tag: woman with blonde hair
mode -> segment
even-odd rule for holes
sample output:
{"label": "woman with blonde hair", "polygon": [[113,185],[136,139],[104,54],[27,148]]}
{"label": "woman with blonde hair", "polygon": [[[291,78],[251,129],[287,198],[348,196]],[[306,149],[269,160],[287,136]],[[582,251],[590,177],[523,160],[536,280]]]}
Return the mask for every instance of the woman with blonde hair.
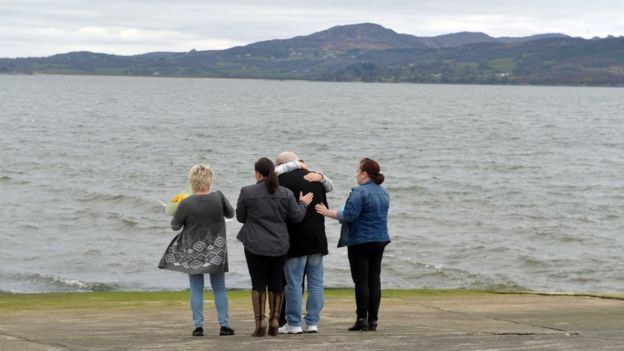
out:
{"label": "woman with blonde hair", "polygon": [[228,263],[226,241],[226,227],[224,218],[233,218],[234,210],[225,196],[219,191],[210,191],[213,177],[213,170],[207,164],[197,164],[188,171],[188,181],[193,194],[182,201],[179,205],[171,221],[171,228],[176,231],[182,229],[169,245],[160,263],[159,268],[183,272],[189,274],[190,292],[190,301],[195,329],[191,335],[196,336],[203,336],[203,325],[204,321],[203,310],[204,274],[209,274],[211,287],[214,294],[216,308],[220,326],[220,335],[234,335],[234,331],[230,326],[228,312],[228,301],[225,283],[225,274],[228,270]]}

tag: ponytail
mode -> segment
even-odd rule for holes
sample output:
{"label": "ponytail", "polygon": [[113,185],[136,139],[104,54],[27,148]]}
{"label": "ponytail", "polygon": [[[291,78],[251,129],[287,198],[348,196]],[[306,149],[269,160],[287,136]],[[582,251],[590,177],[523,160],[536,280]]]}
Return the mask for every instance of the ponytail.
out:
{"label": "ponytail", "polygon": [[379,163],[369,158],[365,158],[360,161],[360,170],[367,173],[368,177],[374,182],[379,185],[383,183],[386,177],[380,172],[380,167]]}
{"label": "ponytail", "polygon": [[265,181],[267,188],[268,192],[271,194],[275,193],[279,185],[278,182],[278,178],[274,171],[275,167],[273,163],[270,159],[264,157],[255,162],[254,169],[264,177],[266,177]]}
{"label": "ponytail", "polygon": [[383,183],[385,179],[385,176],[381,173],[379,173],[373,180],[375,183],[379,185]]}

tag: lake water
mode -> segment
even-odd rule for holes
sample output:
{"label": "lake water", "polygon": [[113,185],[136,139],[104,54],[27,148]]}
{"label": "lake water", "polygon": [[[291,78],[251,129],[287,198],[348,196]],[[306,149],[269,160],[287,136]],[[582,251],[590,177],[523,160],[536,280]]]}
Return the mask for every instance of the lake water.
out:
{"label": "lake water", "polygon": [[[20,292],[59,291],[187,289],[186,275],[155,268],[164,250],[175,233],[169,228],[169,220],[160,203],[186,187],[186,172],[194,163],[208,162],[216,171],[213,189],[220,189],[235,205],[240,187],[254,183],[253,162],[262,155],[273,159],[281,150],[295,150],[313,169],[323,171],[334,181],[335,189],[329,196],[330,207],[341,207],[354,185],[358,160],[368,156],[381,162],[391,200],[389,222],[392,244],[387,247],[382,274],[384,288],[461,288],[624,293],[624,88],[606,88],[332,83],[288,81],[0,75],[0,193],[3,197],[0,215],[0,290]],[[352,287],[345,248],[336,249],[340,225],[329,219],[327,229],[331,253],[325,258],[326,287]],[[235,238],[241,224],[232,219],[227,222],[230,268],[226,283],[233,288],[251,288],[241,244]]]}

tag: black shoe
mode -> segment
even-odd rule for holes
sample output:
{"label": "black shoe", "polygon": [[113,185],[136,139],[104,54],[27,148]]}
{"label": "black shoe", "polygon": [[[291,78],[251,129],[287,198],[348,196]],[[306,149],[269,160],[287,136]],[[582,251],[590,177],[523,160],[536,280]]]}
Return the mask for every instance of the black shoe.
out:
{"label": "black shoe", "polygon": [[377,329],[378,323],[377,321],[373,321],[369,320],[368,323],[368,330],[371,331],[376,331]]}
{"label": "black shoe", "polygon": [[194,336],[203,336],[203,328],[201,327],[199,327],[195,329],[192,334]]}
{"label": "black shoe", "polygon": [[222,336],[224,336],[235,335],[235,331],[231,328],[228,326],[221,326],[219,335]]}
{"label": "black shoe", "polygon": [[369,329],[368,323],[367,323],[366,319],[362,318],[361,319],[357,319],[355,323],[352,327],[348,328],[349,331],[368,331]]}

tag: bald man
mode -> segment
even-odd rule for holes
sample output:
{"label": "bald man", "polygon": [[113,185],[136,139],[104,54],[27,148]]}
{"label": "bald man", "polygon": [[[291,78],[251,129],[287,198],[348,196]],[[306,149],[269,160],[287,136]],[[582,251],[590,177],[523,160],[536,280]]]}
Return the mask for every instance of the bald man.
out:
{"label": "bald man", "polygon": [[[317,333],[320,320],[320,314],[324,304],[323,285],[323,256],[328,253],[328,248],[325,230],[324,218],[314,210],[314,206],[310,205],[302,222],[295,224],[288,224],[290,247],[284,269],[287,284],[285,291],[285,310],[287,323],[279,329],[279,333],[284,334]],[[314,193],[313,204],[321,203],[327,204],[325,183],[332,184],[325,176],[319,173],[313,173],[304,168],[299,168],[279,175],[279,184],[291,190],[298,195],[300,191]],[[276,161],[277,166],[299,162],[299,158],[294,152],[286,151],[279,154]],[[303,279],[307,276],[308,297],[306,303],[305,326],[302,325],[301,310],[303,295]]]}

